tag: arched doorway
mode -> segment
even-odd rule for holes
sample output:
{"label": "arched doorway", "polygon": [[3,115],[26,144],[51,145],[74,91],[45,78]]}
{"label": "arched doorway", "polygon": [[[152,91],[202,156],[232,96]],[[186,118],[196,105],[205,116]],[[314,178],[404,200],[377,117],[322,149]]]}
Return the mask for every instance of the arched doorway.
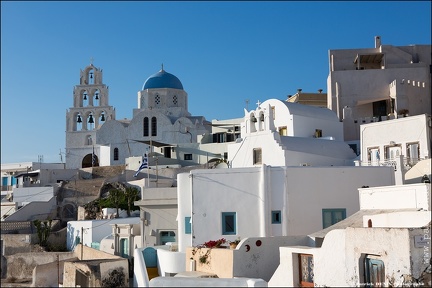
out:
{"label": "arched doorway", "polygon": [[98,167],[99,165],[99,163],[97,155],[93,155],[94,159],[92,158],[92,154],[88,154],[83,158],[82,163],[82,168],[94,167]]}

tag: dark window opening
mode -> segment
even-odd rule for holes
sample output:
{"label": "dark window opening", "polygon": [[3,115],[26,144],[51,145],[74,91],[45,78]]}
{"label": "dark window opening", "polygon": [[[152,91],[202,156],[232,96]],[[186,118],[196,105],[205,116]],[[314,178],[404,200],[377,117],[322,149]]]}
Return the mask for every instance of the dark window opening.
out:
{"label": "dark window opening", "polygon": [[151,136],[157,136],[157,121],[156,117],[152,117],[151,122]]}
{"label": "dark window opening", "polygon": [[114,148],[114,161],[120,160],[119,159],[119,149],[118,148]]}
{"label": "dark window opening", "polygon": [[143,120],[143,136],[149,136],[149,121],[148,117],[145,117]]}

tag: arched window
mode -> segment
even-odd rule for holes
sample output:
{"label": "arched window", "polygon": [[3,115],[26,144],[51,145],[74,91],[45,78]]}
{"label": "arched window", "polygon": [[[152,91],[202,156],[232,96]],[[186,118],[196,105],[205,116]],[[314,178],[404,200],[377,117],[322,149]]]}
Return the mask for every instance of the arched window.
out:
{"label": "arched window", "polygon": [[157,121],[156,117],[152,117],[151,122],[151,136],[157,136]]}
{"label": "arched window", "polygon": [[148,117],[144,117],[143,122],[143,136],[149,136],[149,121]]}
{"label": "arched window", "polygon": [[118,148],[114,148],[114,161],[120,160],[119,159],[119,149]]}

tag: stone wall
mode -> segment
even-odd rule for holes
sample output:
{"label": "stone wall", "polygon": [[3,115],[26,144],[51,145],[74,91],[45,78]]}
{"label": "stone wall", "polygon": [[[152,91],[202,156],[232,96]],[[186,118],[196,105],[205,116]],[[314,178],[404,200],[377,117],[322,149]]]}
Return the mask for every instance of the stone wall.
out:
{"label": "stone wall", "polygon": [[32,283],[31,287],[57,287],[59,283],[63,283],[64,265],[66,261],[74,261],[79,259],[75,258],[68,259],[65,261],[60,261],[60,260],[53,262],[36,266],[33,270],[32,278]]}
{"label": "stone wall", "polygon": [[12,255],[18,253],[27,253],[32,252],[32,243],[38,243],[37,234],[1,234],[1,239],[3,243],[2,251],[2,255],[7,256]]}
{"label": "stone wall", "polygon": [[56,262],[57,260],[61,261],[73,258],[74,256],[73,252],[39,252],[35,253],[20,253],[13,255],[5,256],[6,260],[6,271],[5,276],[9,279],[13,278],[18,279],[31,279],[33,274],[33,270],[37,265],[48,264],[46,263]]}

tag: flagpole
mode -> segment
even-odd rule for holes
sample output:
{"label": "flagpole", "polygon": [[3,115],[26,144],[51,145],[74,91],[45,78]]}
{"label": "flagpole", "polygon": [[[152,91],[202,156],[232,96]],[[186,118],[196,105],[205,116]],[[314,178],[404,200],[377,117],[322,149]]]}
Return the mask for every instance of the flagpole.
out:
{"label": "flagpole", "polygon": [[147,171],[147,176],[148,184],[147,182],[148,187],[150,187],[150,183],[149,170],[149,158],[150,154],[152,151],[152,139],[150,135],[150,151],[147,155],[148,162]]}

